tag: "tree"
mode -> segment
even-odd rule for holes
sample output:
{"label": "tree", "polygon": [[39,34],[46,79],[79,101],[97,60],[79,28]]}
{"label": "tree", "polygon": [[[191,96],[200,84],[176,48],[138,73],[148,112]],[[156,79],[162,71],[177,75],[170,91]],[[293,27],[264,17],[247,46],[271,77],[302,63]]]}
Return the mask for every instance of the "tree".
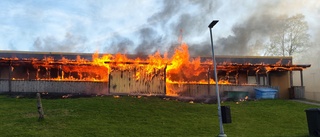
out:
{"label": "tree", "polygon": [[304,20],[305,16],[301,14],[297,14],[297,15],[290,17],[280,17],[278,20],[278,26],[271,35],[269,44],[267,45],[267,49],[265,55],[282,56],[291,56],[294,54],[292,53],[297,53],[301,52],[307,48],[309,44],[309,34],[307,33],[308,29],[308,25],[306,21]]}

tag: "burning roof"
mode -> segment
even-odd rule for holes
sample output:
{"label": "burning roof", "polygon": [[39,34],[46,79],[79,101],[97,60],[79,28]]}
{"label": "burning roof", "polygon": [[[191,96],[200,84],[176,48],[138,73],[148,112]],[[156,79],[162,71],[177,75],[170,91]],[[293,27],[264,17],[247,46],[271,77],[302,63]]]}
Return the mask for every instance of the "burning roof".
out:
{"label": "burning roof", "polygon": [[[30,70],[35,70],[39,72],[43,71],[54,70],[56,74],[44,78],[65,79],[72,79],[75,77],[73,73],[78,73],[77,75],[78,79],[84,79],[108,81],[109,74],[114,70],[123,71],[130,70],[135,72],[134,74],[136,79],[139,79],[140,75],[150,75],[151,78],[160,71],[165,71],[165,76],[166,82],[179,83],[184,82],[207,83],[207,77],[211,75],[211,71],[212,61],[210,57],[190,57],[187,45],[183,43],[175,49],[175,53],[169,58],[166,54],[162,55],[158,52],[152,55],[145,56],[141,55],[139,57],[135,55],[114,54],[68,53],[44,52],[26,52],[4,51],[0,52],[0,66],[12,66],[12,68],[19,66],[30,66],[24,71],[28,74]],[[274,71],[289,71],[302,70],[311,66],[312,65],[293,65],[291,57],[280,57],[234,56],[216,56],[217,66],[217,70],[226,72],[227,76],[230,72],[249,71],[255,72],[262,71],[266,73]],[[141,74],[137,69],[144,69],[146,74]],[[210,78],[210,83],[214,83],[213,78]],[[41,79],[38,73],[37,74],[36,79]],[[229,83],[222,80],[218,83]]]}

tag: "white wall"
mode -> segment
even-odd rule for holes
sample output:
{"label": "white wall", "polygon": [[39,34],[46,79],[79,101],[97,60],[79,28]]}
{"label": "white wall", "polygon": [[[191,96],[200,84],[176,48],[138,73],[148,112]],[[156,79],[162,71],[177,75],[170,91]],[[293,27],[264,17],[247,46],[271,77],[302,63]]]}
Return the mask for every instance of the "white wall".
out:
{"label": "white wall", "polygon": [[[320,50],[319,46],[315,45],[312,46],[314,47],[311,47],[306,51],[295,56],[298,56],[293,59],[295,59],[293,63],[296,64],[311,64],[311,67],[303,71],[303,77],[305,89],[305,98],[311,100],[320,101]],[[300,74],[299,72],[295,72],[293,76],[294,84],[294,85],[299,86],[300,86]]]}

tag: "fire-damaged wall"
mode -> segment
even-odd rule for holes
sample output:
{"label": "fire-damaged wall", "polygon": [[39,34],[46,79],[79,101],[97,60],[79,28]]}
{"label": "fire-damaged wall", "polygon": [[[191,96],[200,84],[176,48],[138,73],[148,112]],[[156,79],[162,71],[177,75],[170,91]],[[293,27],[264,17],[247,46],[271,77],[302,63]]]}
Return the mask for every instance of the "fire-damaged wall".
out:
{"label": "fire-damaged wall", "polygon": [[104,80],[108,78],[108,70],[104,67],[96,66],[78,62],[73,62],[67,63],[44,60],[28,59],[20,59],[22,60],[14,58],[10,59],[2,59],[0,63],[0,92],[38,92],[61,93],[72,93],[95,94],[108,94],[109,90],[108,81]]}
{"label": "fire-damaged wall", "polygon": [[108,83],[104,82],[99,82],[79,81],[60,81],[40,80],[10,80],[12,81],[6,80],[0,80],[0,88],[1,88],[0,92],[9,92],[7,91],[14,92],[38,92],[43,93],[41,92],[56,93],[73,93],[92,94],[108,94]]}
{"label": "fire-damaged wall", "polygon": [[94,81],[107,81],[108,77],[108,69],[99,66],[73,65],[56,65],[44,66],[46,65],[40,66],[34,66],[30,63],[31,64],[21,64],[17,65],[17,64],[11,66],[7,65],[5,66],[1,66],[0,71],[0,79],[8,79],[10,78],[14,80],[67,80]]}
{"label": "fire-damaged wall", "polygon": [[30,62],[29,64],[17,65],[17,64],[10,66],[7,64],[0,68],[0,92],[39,92],[62,93],[73,93],[96,94],[124,94],[155,95],[165,95],[165,68],[159,69],[154,68],[149,70],[143,65],[136,67],[129,67],[132,69],[120,70],[113,68],[110,73],[106,68],[100,66],[74,65],[53,65],[45,67],[41,66],[34,67]]}
{"label": "fire-damaged wall", "polygon": [[110,94],[125,94],[150,95],[165,95],[165,69],[155,69],[151,71],[153,72],[147,73],[146,70],[142,68],[144,67],[140,67],[130,70],[115,70],[110,73],[109,78],[110,90]]}
{"label": "fire-damaged wall", "polygon": [[[167,90],[170,90],[167,92],[173,92],[180,96],[202,98],[200,97],[216,96],[216,91],[215,84],[209,84],[211,85],[205,84],[179,84],[169,84],[168,82],[167,86]],[[278,87],[277,86],[259,85],[224,85],[220,84],[219,87],[219,93],[223,98],[227,98],[227,94],[228,92],[232,92],[237,93],[244,92],[248,93],[248,97],[251,98],[255,98],[255,88],[266,87],[278,89]]]}

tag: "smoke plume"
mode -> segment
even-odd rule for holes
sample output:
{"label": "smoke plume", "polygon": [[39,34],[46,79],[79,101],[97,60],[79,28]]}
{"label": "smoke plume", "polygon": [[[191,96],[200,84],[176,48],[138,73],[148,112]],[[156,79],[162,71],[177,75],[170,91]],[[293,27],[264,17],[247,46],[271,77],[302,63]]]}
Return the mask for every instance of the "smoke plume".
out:
{"label": "smoke plume", "polygon": [[141,42],[136,48],[135,51],[138,54],[148,54],[152,53],[156,51],[162,46],[163,42],[163,41],[162,37],[158,35],[158,34],[154,29],[150,28],[144,28],[140,30],[139,31],[139,35]]}
{"label": "smoke plume", "polygon": [[86,39],[85,37],[81,36],[77,36],[70,33],[66,33],[64,39],[60,40],[52,36],[50,36],[43,38],[39,37],[35,40],[32,49],[38,51],[57,52],[84,52],[85,50],[83,44],[85,43]]}
{"label": "smoke plume", "polygon": [[[211,55],[208,49],[210,49],[209,43],[208,39],[203,39],[202,36],[208,32],[208,27],[207,29],[208,23],[213,18],[212,16],[216,10],[220,7],[219,2],[215,1],[203,1],[191,0],[186,2],[187,5],[194,5],[193,9],[194,7],[196,12],[183,12],[179,15],[178,20],[177,22],[172,22],[170,25],[171,35],[176,36],[176,38],[181,37],[182,37],[182,41],[187,42],[191,56],[207,55]],[[179,7],[179,11],[188,11],[188,9],[185,9],[185,5],[181,5],[181,7]],[[193,40],[191,39],[198,39],[196,38],[200,38],[200,40],[191,41]],[[173,40],[177,40],[179,39],[175,39]],[[171,13],[174,14],[176,13]],[[181,30],[183,31],[178,31]]]}
{"label": "smoke plume", "polygon": [[[162,0],[163,5],[161,10],[155,13],[150,17],[148,19],[148,25],[136,31],[136,35],[139,36],[139,43],[135,49],[135,53],[151,54],[158,50],[165,52],[171,51],[175,46],[179,45],[179,38],[182,37],[182,41],[186,42],[189,46],[191,56],[210,56],[211,54],[210,41],[207,27],[211,20],[215,18],[213,16],[221,7],[223,3],[219,1],[195,0],[182,1],[172,0]],[[259,50],[263,49],[262,43],[268,35],[279,27],[277,20],[280,14],[273,14],[270,7],[280,4],[275,2],[268,5],[263,5],[256,7],[254,12],[244,17],[240,23],[235,24],[232,28],[232,33],[228,36],[218,38],[214,44],[217,54],[230,55],[246,55],[259,54]],[[164,31],[163,34],[159,34],[158,29]],[[120,40],[118,45],[122,43]]]}
{"label": "smoke plume", "polygon": [[[229,10],[236,7],[232,2],[227,3],[231,5],[223,5],[224,2],[220,1],[194,0],[182,1],[184,2],[173,0],[163,0],[163,6],[161,10],[149,18],[148,19],[149,24],[165,31],[165,35],[160,38],[156,31],[149,31],[149,33],[143,33],[146,31],[140,30],[138,31],[141,41],[136,50],[137,53],[151,53],[158,48],[167,49],[161,51],[167,51],[179,44],[178,37],[182,37],[183,41],[187,43],[189,46],[191,56],[207,56],[211,55],[210,41],[207,27],[212,19],[217,19],[213,15],[225,6],[230,7]],[[220,37],[214,41],[214,46],[217,54],[224,55],[263,55],[264,51],[264,45],[271,33],[281,28],[282,26],[281,22],[283,17],[289,16],[296,13],[292,12],[292,10],[298,9],[302,3],[298,1],[294,1],[290,4],[285,4],[285,2],[279,1],[274,1],[270,2],[261,2],[252,7],[251,6],[251,11],[240,17],[239,21],[233,25],[230,35]],[[159,43],[159,40],[163,40],[162,45],[156,44],[154,42]]]}
{"label": "smoke plume", "polygon": [[[303,2],[295,0],[289,2],[283,1],[259,1],[255,2],[245,1],[245,2],[217,0],[186,0],[182,1],[178,0],[161,0],[157,3],[160,8],[149,12],[155,12],[150,16],[148,14],[146,23],[138,27],[126,29],[134,32],[130,33],[134,38],[120,34],[116,34],[109,37],[106,40],[99,43],[103,46],[102,51],[108,53],[115,53],[119,52],[123,53],[140,54],[151,54],[159,50],[161,53],[170,52],[182,41],[188,43],[191,56],[210,56],[211,52],[210,39],[207,25],[214,19],[220,20],[218,24],[215,28],[214,39],[214,45],[216,54],[221,55],[263,55],[264,45],[271,33],[277,30],[281,27],[280,21],[282,16],[289,16],[294,15],[302,11],[302,7],[314,9],[314,12],[320,14],[320,10],[310,2]],[[43,37],[39,37],[34,41],[33,49],[40,51],[82,51],[83,45],[86,41],[86,37],[68,33],[62,41],[52,36]],[[310,5],[315,7],[307,6],[305,5]],[[94,45],[86,45],[89,46],[96,46]],[[318,24],[316,21],[314,24]]]}
{"label": "smoke plume", "polygon": [[[281,24],[277,23],[279,17],[269,14],[257,14],[250,17],[243,22],[243,23],[233,26],[232,30],[233,34],[228,36],[228,37],[223,38],[219,38],[217,41],[216,46],[217,47],[221,46],[223,48],[220,48],[220,53],[227,55],[251,55],[257,53],[258,49],[255,48],[263,48],[261,47],[256,44],[259,40],[262,41],[266,38],[274,31],[278,29],[282,26]],[[264,49],[259,49],[262,50]]]}
{"label": "smoke plume", "polygon": [[134,44],[135,43],[128,38],[124,37],[123,37],[118,34],[116,34],[111,41],[111,42],[108,47],[105,47],[103,51],[103,52],[108,53],[120,53],[124,54],[129,52],[127,50],[130,46],[131,48]]}
{"label": "smoke plume", "polygon": [[[191,46],[190,49],[193,49],[192,46],[191,40],[189,41],[188,39],[194,39],[197,35],[201,37],[208,29],[203,27],[207,25],[207,18],[210,17],[217,8],[217,3],[213,1],[191,0],[186,1],[170,0],[163,0],[162,3],[163,5],[161,10],[155,13],[150,17],[148,19],[148,26],[144,27],[137,31],[137,35],[140,37],[140,42],[135,49],[136,53],[150,54],[155,52],[159,50],[161,52],[171,52],[180,43],[179,38],[182,37],[183,41],[187,42]],[[194,51],[194,53],[190,50],[192,52],[191,55],[198,55],[202,52],[198,50]],[[191,4],[193,9],[192,11],[185,8],[190,6]],[[165,32],[160,33],[156,30],[161,30]],[[196,46],[199,46],[199,43],[195,43]],[[200,46],[196,49],[201,48]]]}

